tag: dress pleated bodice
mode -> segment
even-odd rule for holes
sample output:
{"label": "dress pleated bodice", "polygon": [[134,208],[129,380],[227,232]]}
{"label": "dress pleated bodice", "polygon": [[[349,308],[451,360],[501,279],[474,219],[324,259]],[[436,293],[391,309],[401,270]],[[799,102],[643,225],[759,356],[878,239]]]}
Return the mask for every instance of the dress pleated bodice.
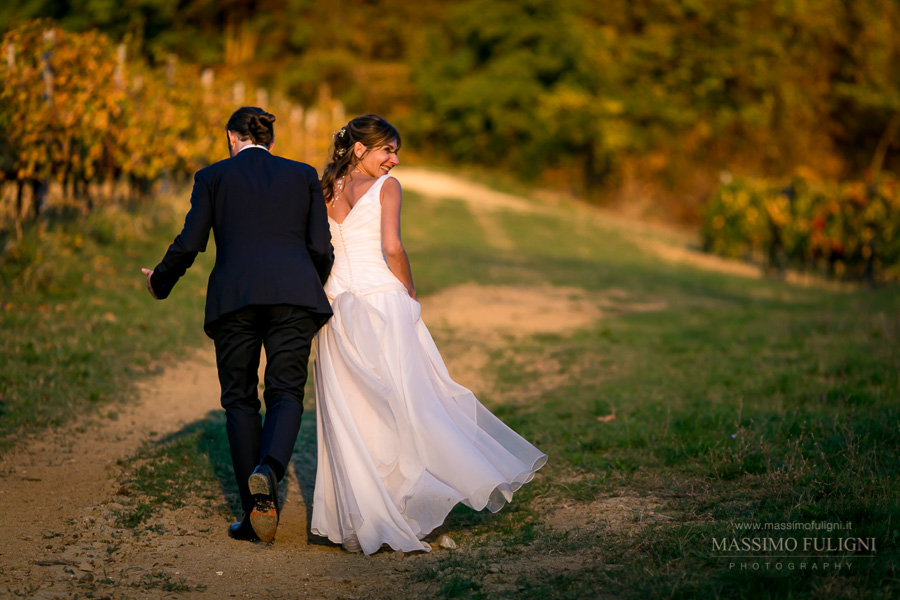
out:
{"label": "dress pleated bodice", "polygon": [[381,212],[380,191],[389,175],[383,175],[360,197],[344,220],[340,223],[329,217],[333,245],[335,250],[335,261],[329,278],[325,285],[325,291],[331,301],[344,291],[363,293],[374,290],[385,291],[406,291],[405,287],[393,274],[386,263],[382,248],[381,231]]}

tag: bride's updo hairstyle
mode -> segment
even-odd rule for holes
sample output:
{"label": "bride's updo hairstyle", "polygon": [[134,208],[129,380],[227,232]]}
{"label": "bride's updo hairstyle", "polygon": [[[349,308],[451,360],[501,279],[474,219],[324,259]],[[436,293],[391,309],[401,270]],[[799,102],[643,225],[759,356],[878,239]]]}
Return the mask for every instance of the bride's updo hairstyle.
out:
{"label": "bride's updo hairstyle", "polygon": [[[332,145],[330,149],[328,162],[324,170],[321,182],[326,202],[333,198],[333,187],[336,180],[352,171],[361,159],[367,155],[370,150],[395,140],[399,149],[401,138],[396,128],[379,115],[371,114],[366,114],[354,118],[338,131],[334,133]],[[367,148],[362,157],[357,158],[352,148],[357,141]]]}
{"label": "bride's updo hairstyle", "polygon": [[276,119],[275,116],[258,107],[243,106],[233,113],[226,126],[226,130],[234,132],[241,141],[251,140],[253,144],[262,145],[269,148],[274,140],[274,129],[273,124]]}

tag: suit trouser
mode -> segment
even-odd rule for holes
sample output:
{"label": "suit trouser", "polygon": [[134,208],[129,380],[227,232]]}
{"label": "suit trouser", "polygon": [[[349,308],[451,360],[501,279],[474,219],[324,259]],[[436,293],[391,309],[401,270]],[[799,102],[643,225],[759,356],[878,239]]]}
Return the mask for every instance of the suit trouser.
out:
{"label": "suit trouser", "polygon": [[[213,327],[218,373],[221,389],[221,403],[226,412],[226,427],[236,479],[244,512],[249,513],[253,507],[253,499],[248,486],[248,479],[255,467],[268,457],[275,460],[285,469],[289,463],[300,427],[311,342],[319,326],[320,318],[304,308],[290,305],[258,305],[246,307],[223,316]],[[266,413],[264,423],[260,413],[261,404],[258,395],[258,370],[261,350],[264,346],[266,353],[265,386],[264,394]]]}

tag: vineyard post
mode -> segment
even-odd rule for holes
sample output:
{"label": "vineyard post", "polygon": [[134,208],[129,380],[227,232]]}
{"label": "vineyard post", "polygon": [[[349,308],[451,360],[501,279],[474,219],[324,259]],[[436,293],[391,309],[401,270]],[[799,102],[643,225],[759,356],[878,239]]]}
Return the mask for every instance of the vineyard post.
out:
{"label": "vineyard post", "polygon": [[114,80],[117,87],[121,90],[125,88],[125,64],[127,56],[127,50],[125,44],[120,44],[117,46],[116,59],[116,65],[114,73]]}
{"label": "vineyard post", "polygon": [[318,131],[318,110],[315,108],[311,108],[306,111],[304,127],[304,156],[303,160],[306,162],[314,162],[316,155],[315,149],[316,145],[316,139]]}
{"label": "vineyard post", "polygon": [[21,180],[16,180],[16,208],[14,222],[16,233],[16,238],[17,242],[21,242],[23,235],[23,225],[22,227],[23,220],[22,216],[23,202],[23,189],[24,185]]}
{"label": "vineyard post", "polygon": [[[45,87],[44,94],[45,101],[48,105],[53,106],[54,84],[54,76],[50,62],[52,57],[56,39],[56,29],[48,29],[43,32],[43,39],[45,43],[45,48],[41,55],[42,75]],[[38,220],[42,212],[48,190],[48,186],[43,181],[37,180],[32,180],[32,212],[34,220]]]}
{"label": "vineyard post", "polygon": [[211,68],[207,68],[202,71],[200,79],[201,85],[203,92],[203,100],[204,104],[209,104],[212,99],[212,90],[214,83],[214,73]]}
{"label": "vineyard post", "polygon": [[45,87],[45,92],[44,96],[45,100],[48,104],[53,104],[53,73],[50,64],[50,60],[52,56],[53,48],[55,44],[56,34],[55,29],[44,30],[43,37],[47,48],[41,53],[41,62],[43,79]]}
{"label": "vineyard post", "polygon": [[[16,240],[20,241],[23,233],[21,219],[22,207],[23,197],[22,199],[23,187],[22,182],[16,178],[15,187],[16,185],[16,202],[14,218],[14,224],[16,232]],[[6,44],[5,51],[8,72],[14,71],[16,62],[16,54],[15,45],[11,42]],[[14,164],[9,167],[10,170],[8,174],[14,174]]]}
{"label": "vineyard post", "polygon": [[233,95],[233,102],[238,106],[243,106],[245,101],[246,93],[246,86],[243,81],[239,80],[234,82],[232,91]]}
{"label": "vineyard post", "polygon": [[345,108],[343,104],[340,100],[335,100],[332,110],[332,116],[333,122],[340,126],[344,124],[346,120],[346,112]]}
{"label": "vineyard post", "polygon": [[[289,110],[289,128],[292,136],[297,136],[296,141],[292,144],[292,148],[299,148],[302,153],[306,142],[306,138],[304,130],[304,109],[299,105],[291,104]],[[305,156],[295,157],[300,160],[304,160]]]}
{"label": "vineyard post", "polygon": [[[117,177],[116,172],[115,159],[110,157],[111,151],[107,145],[106,176],[106,181],[102,183],[103,194],[107,201],[115,201],[117,191],[117,187],[121,187],[116,180],[122,181],[122,176]],[[116,48],[116,64],[113,75],[114,84],[119,91],[126,92],[126,72],[127,46],[123,43],[119,43]]]}
{"label": "vineyard post", "polygon": [[269,93],[265,88],[259,87],[256,91],[256,106],[257,106],[270,113],[269,100]]}
{"label": "vineyard post", "polygon": [[174,86],[176,83],[176,76],[177,64],[178,60],[176,55],[171,53],[167,55],[165,74],[168,86]]}

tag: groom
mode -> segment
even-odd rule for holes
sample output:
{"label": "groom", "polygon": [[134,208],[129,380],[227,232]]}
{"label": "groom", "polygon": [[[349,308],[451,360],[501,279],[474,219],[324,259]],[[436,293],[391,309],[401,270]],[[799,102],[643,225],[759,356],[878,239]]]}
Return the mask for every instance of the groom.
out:
{"label": "groom", "polygon": [[[334,258],[323,195],[316,171],[311,166],[271,155],[275,117],[258,107],[242,107],[230,117],[226,130],[230,158],[200,170],[195,175],[190,207],[182,230],[154,270],[143,269],[151,296],[163,300],[207,244],[211,228],[216,241],[216,261],[208,282],[204,330],[215,342],[217,366],[227,431],[244,517],[229,527],[228,536],[241,540],[273,541],[280,509],[277,492],[278,481],[284,476],[299,431],[310,347],[313,336],[332,314],[323,286],[330,272]],[[265,390],[266,416],[264,424],[261,417],[257,374],[262,346],[266,350]]]}

